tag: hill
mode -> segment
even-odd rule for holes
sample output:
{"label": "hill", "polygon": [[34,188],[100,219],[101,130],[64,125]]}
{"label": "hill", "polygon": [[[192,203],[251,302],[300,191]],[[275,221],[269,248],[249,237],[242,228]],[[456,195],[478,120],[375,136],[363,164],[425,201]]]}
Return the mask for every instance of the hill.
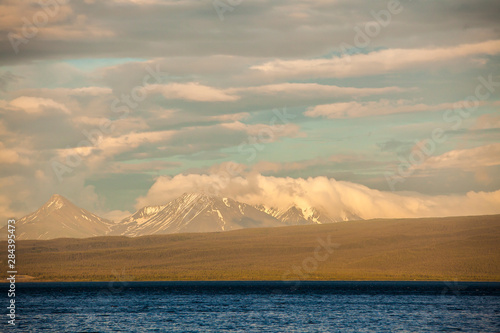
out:
{"label": "hill", "polygon": [[[224,232],[159,235],[137,237],[109,236],[84,239],[27,240],[17,242],[17,265],[19,273],[33,277],[32,281],[189,280],[429,280],[455,280],[500,281],[500,215],[487,216],[354,221],[330,224],[246,229]],[[2,257],[2,271],[6,272],[5,262],[7,243],[1,241]]]}

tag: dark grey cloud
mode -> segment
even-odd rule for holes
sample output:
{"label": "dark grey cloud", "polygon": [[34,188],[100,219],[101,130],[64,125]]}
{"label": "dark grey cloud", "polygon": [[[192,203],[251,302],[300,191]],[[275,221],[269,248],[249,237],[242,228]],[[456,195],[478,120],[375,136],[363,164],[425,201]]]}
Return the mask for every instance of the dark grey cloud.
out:
{"label": "dark grey cloud", "polygon": [[402,141],[394,139],[390,139],[390,140],[382,142],[380,142],[376,144],[380,149],[383,152],[392,152],[398,154],[404,154],[408,155],[411,149],[415,144],[415,142],[407,141]]}
{"label": "dark grey cloud", "polygon": [[[0,43],[0,57],[8,64],[44,59],[59,59],[81,57],[133,57],[142,58],[188,56],[205,57],[213,55],[234,55],[250,57],[312,57],[332,51],[343,42],[352,43],[354,36],[354,28],[374,19],[371,13],[386,9],[388,1],[283,1],[245,1],[226,14],[224,21],[220,21],[210,1],[168,1],[158,4],[129,5],[112,1],[97,1],[91,4],[83,1],[73,1],[68,4],[73,12],[63,20],[49,20],[48,27],[64,30],[65,25],[76,25],[83,14],[86,18],[85,26],[110,33],[101,35],[83,34],[77,38],[65,38],[63,33],[53,36],[41,29],[39,34],[21,46],[21,51],[16,55],[6,37],[13,28],[3,27],[0,33],[3,37]],[[404,10],[399,14],[393,16],[390,24],[373,42],[372,48],[381,45],[388,47],[395,46],[452,45],[461,42],[475,42],[479,36],[483,39],[496,38],[500,35],[497,19],[500,8],[498,1],[488,1],[446,0],[442,1],[401,1]]]}

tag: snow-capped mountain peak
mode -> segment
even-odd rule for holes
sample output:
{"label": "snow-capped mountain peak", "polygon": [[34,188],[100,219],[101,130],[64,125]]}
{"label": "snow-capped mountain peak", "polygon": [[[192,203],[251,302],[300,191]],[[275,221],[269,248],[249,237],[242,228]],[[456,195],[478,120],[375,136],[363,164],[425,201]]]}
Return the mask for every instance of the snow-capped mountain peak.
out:
{"label": "snow-capped mountain peak", "polygon": [[272,207],[267,207],[264,205],[257,205],[256,208],[278,219],[286,225],[316,224],[320,224],[329,223],[352,220],[358,220],[362,218],[348,211],[341,211],[334,215],[328,214],[324,208],[310,207],[301,208],[295,204],[286,209],[280,209]]}
{"label": "snow-capped mountain peak", "polygon": [[155,234],[187,232],[203,232],[232,230],[249,227],[262,226],[279,226],[280,222],[271,216],[268,215],[247,204],[241,203],[229,198],[225,198],[209,195],[205,193],[184,193],[179,197],[166,204],[162,210],[152,216],[146,221],[139,223],[131,220],[124,234],[133,236],[147,234]]}
{"label": "snow-capped mountain peak", "polygon": [[145,235],[190,232],[208,232],[223,231],[255,227],[270,227],[290,225],[313,224],[320,224],[359,219],[359,217],[347,210],[341,210],[334,214],[330,214],[322,207],[303,207],[293,204],[286,208],[278,208],[261,205],[254,206],[234,200],[228,197],[220,197],[201,192],[188,192],[163,205],[149,206],[141,208],[133,214],[117,223],[109,221],[78,207],[62,196],[55,194],[37,211],[18,220],[18,237],[22,239],[46,239],[62,237],[72,237],[76,238],[109,235],[141,236]]}
{"label": "snow-capped mountain peak", "polygon": [[80,238],[105,235],[109,233],[113,224],[111,221],[102,218],[75,205],[61,195],[55,194],[38,210],[18,220],[16,224],[17,239],[47,239],[65,237],[69,237]]}
{"label": "snow-capped mountain peak", "polygon": [[133,214],[127,218],[126,218],[121,222],[126,222],[135,221],[139,224],[143,223],[163,209],[166,205],[158,205],[156,206],[146,206],[140,209]]}
{"label": "snow-capped mountain peak", "polygon": [[42,208],[56,210],[63,208],[66,205],[71,204],[67,199],[62,196],[58,194],[54,194],[42,207]]}

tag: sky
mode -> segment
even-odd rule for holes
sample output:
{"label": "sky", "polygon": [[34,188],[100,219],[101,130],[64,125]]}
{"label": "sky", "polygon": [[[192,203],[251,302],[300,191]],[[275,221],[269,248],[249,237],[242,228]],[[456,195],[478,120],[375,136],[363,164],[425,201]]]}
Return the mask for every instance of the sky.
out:
{"label": "sky", "polygon": [[56,192],[82,207],[116,221],[145,205],[166,203],[184,192],[203,191],[251,203],[275,205],[319,205],[333,212],[344,207],[364,218],[434,216],[500,213],[500,2],[455,0],[360,1],[356,0],[188,0],[180,1],[168,0],[50,0],[40,1],[9,0],[0,2],[0,218],[20,217],[38,208]]}

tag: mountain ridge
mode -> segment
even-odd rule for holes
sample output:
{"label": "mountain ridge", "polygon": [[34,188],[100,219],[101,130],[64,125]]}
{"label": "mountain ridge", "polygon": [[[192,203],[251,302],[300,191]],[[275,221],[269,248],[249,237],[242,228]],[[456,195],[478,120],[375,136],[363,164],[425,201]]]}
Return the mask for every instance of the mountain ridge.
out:
{"label": "mountain ridge", "polygon": [[[240,202],[227,197],[214,196],[199,192],[187,192],[165,204],[143,207],[122,220],[115,222],[102,218],[75,205],[71,201],[56,193],[43,205],[36,211],[23,217],[17,221],[18,239],[49,239],[66,237],[81,238],[97,236],[129,236],[133,237],[148,235],[193,232],[212,232],[234,230],[257,227],[274,227],[292,225],[321,224],[358,219],[362,219],[353,214],[347,218],[339,216],[332,217],[325,213],[324,209],[310,207],[303,209],[292,204],[288,209],[282,210],[275,208],[269,208],[263,205],[252,205]],[[0,233],[6,233],[5,226]]]}
{"label": "mountain ridge", "polygon": [[233,199],[210,196],[203,193],[184,193],[184,194],[166,204],[164,208],[155,214],[149,219],[140,225],[136,222],[132,222],[132,228],[124,235],[135,236],[146,234],[161,234],[185,232],[201,232],[235,230],[246,227],[259,226],[279,226],[278,221],[269,215],[259,211],[252,206],[232,200]]}

